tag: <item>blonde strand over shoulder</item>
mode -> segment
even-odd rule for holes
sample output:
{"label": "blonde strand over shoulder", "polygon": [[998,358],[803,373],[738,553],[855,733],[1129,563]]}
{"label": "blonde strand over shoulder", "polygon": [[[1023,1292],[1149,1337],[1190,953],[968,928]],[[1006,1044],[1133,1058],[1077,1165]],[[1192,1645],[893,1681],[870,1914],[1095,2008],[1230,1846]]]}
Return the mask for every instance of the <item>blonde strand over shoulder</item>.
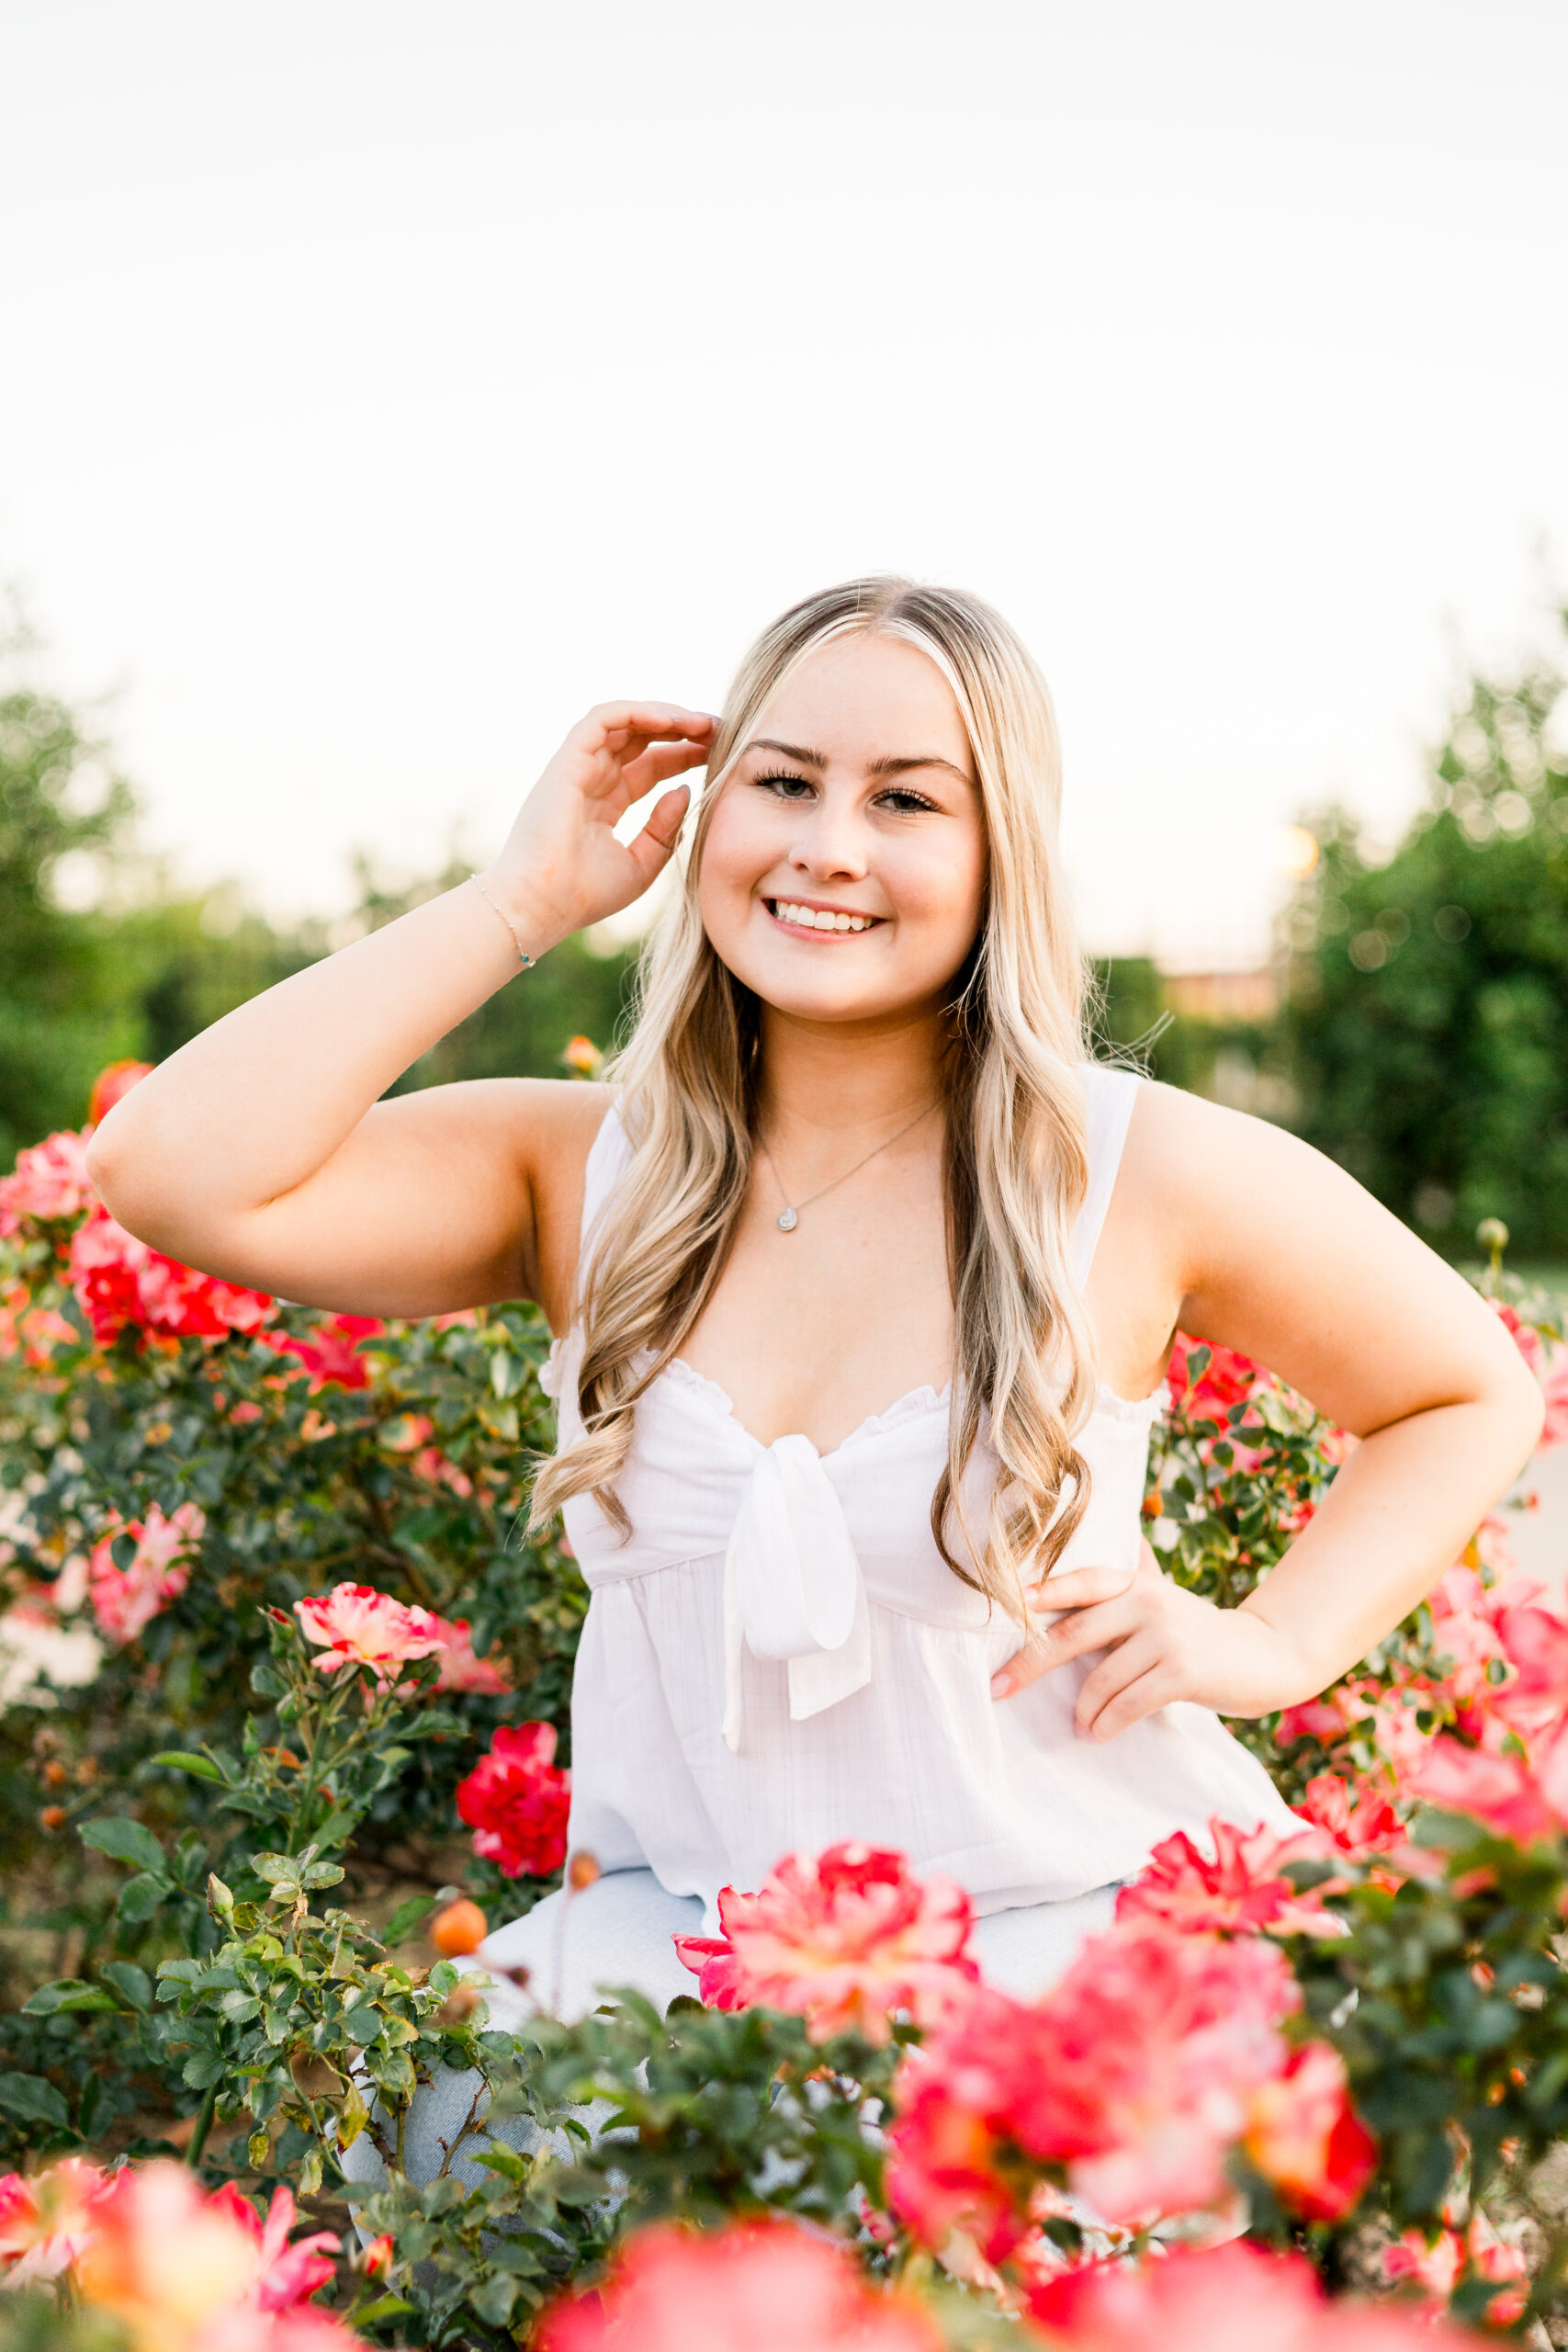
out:
{"label": "blonde strand over shoulder", "polygon": [[[1084,968],[1064,896],[1059,851],[1060,756],[1048,690],[1027,649],[991,608],[960,592],[883,577],[851,582],[796,605],[762,634],[741,664],[721,719],[678,894],[648,947],[629,1041],[606,1073],[617,1086],[630,1157],[580,1275],[581,1435],[538,1473],[529,1526],[540,1529],[570,1497],[588,1491],[625,1537],[630,1526],[614,1484],[628,1453],[637,1402],[691,1331],[724,1266],[750,1174],[760,1034],[756,1002],[720,962],[702,929],[695,893],[703,846],[717,790],[788,674],[820,645],[849,633],[873,630],[903,638],[936,662],[959,703],[975,759],[987,834],[988,875],[985,922],[950,1007],[945,1175],[957,1365],[947,1465],[932,1502],[932,1533],[951,1568],[1021,1620],[1023,1582],[1049,1569],[1083,1514],[1089,1477],[1073,1439],[1093,1399],[1092,1348],[1071,1261],[1072,1230],[1088,1182],[1083,1067]],[[965,1480],[984,1439],[998,1464],[981,1529],[970,1526]]]}

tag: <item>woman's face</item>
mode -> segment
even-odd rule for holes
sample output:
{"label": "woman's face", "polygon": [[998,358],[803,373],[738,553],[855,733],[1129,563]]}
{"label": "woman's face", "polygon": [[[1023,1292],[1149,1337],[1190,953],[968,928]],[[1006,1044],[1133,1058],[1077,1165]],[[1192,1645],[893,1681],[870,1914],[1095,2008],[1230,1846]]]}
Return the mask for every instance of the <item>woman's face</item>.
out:
{"label": "woman's face", "polygon": [[766,1004],[799,1018],[837,1023],[938,1008],[972,947],[981,924],[987,859],[979,789],[960,711],[939,669],[919,650],[897,639],[867,634],[828,645],[801,663],[762,714],[757,733],[724,780],[705,839],[697,903],[707,934],[723,963]]}

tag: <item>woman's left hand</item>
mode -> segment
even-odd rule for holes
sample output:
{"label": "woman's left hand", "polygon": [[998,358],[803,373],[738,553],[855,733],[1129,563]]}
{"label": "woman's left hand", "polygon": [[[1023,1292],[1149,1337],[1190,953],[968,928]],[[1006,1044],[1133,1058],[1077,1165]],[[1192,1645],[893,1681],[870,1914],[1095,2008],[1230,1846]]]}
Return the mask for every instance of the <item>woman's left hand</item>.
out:
{"label": "woman's left hand", "polygon": [[1085,1679],[1075,1707],[1075,1728],[1079,1734],[1103,1742],[1174,1701],[1190,1701],[1229,1716],[1258,1716],[1313,1694],[1303,1685],[1303,1666],[1283,1636],[1261,1616],[1245,1608],[1224,1610],[1178,1586],[1162,1573],[1151,1546],[1144,1540],[1134,1575],[1089,1566],[1052,1577],[1029,1589],[1028,1604],[1049,1619],[992,1679],[993,1697],[1010,1697],[1047,1672],[1091,1650],[1107,1652]]}

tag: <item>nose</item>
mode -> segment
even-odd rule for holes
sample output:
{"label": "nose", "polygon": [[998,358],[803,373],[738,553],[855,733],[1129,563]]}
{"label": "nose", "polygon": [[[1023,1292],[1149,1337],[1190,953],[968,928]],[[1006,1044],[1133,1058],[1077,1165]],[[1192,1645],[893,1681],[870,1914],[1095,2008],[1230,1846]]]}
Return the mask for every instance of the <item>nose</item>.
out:
{"label": "nose", "polygon": [[809,809],[803,809],[788,855],[792,868],[818,881],[855,881],[864,876],[868,867],[868,848],[863,823],[851,798],[828,791]]}

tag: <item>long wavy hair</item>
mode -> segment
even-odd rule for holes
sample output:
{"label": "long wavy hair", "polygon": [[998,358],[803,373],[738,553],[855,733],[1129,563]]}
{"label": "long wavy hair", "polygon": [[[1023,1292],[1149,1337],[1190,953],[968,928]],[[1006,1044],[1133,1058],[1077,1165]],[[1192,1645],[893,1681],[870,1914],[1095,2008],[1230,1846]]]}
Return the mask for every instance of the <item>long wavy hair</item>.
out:
{"label": "long wavy hair", "polygon": [[[587,1489],[625,1538],[631,1525],[614,1485],[630,1444],[635,1407],[696,1324],[725,1264],[751,1170],[761,1062],[759,1001],[720,961],[700,921],[696,884],[716,793],[787,677],[819,647],[858,633],[897,637],[930,657],[948,683],[964,723],[980,787],[988,853],[984,922],[946,1006],[944,1185],[957,1364],[946,1465],[931,1505],[933,1538],[952,1570],[1021,1620],[1023,1578],[1048,1572],[1084,1513],[1089,1476],[1073,1441],[1092,1399],[1092,1350],[1072,1269],[1071,1233],[1088,1181],[1083,1092],[1085,971],[1063,891],[1058,835],[1061,758],[1048,689],[1032,658],[1005,620],[976,597],[894,577],[854,580],[799,602],[765,630],[741,662],[720,720],[682,882],[643,958],[635,1025],[607,1074],[617,1086],[631,1156],[579,1277],[583,1342],[578,1387],[582,1432],[538,1474],[529,1524],[540,1529],[568,1498]],[[982,1530],[970,1525],[966,1476],[983,1432],[998,1460]]]}

